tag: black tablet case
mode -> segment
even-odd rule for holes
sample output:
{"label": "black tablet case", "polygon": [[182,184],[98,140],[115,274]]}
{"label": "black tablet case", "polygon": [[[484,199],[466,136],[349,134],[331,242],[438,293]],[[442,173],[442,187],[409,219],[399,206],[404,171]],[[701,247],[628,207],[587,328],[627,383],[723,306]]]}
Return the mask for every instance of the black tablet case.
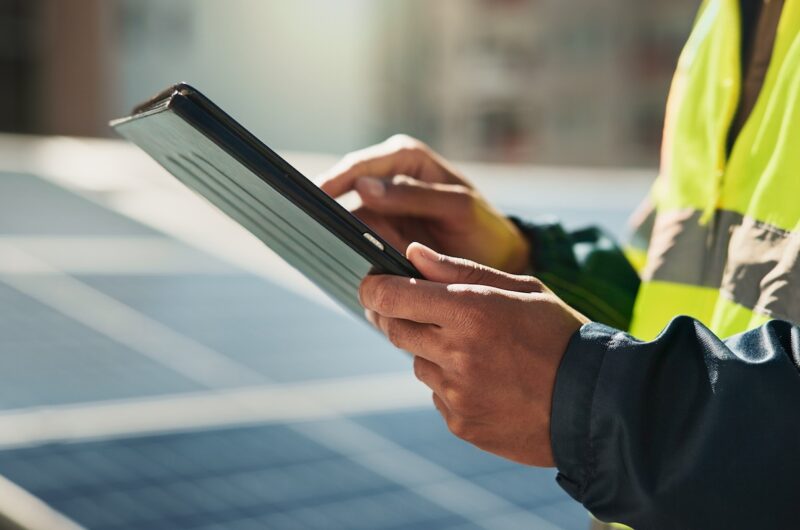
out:
{"label": "black tablet case", "polygon": [[185,185],[205,198],[256,236],[291,265],[300,271],[337,301],[357,315],[364,316],[357,295],[359,282],[369,273],[385,273],[416,277],[421,276],[406,258],[324,193],[320,189],[191,86],[182,83],[169,88],[135,109],[131,116],[110,122],[120,134],[140,147]]}

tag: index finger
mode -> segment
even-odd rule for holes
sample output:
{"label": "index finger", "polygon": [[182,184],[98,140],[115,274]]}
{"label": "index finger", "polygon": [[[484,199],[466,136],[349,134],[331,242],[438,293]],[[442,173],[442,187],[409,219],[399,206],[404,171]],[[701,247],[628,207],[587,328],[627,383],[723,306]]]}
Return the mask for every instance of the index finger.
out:
{"label": "index finger", "polygon": [[361,283],[359,290],[359,300],[364,307],[386,317],[398,318],[421,323],[434,324],[444,327],[453,322],[459,311],[463,311],[462,300],[447,289],[446,284],[424,280],[391,275],[369,275]]}
{"label": "index finger", "polygon": [[385,142],[350,154],[346,156],[338,163],[321,177],[320,188],[329,195],[335,198],[353,189],[355,181],[361,177],[367,177],[386,178],[401,174],[415,177],[423,153],[414,147],[401,148]]}

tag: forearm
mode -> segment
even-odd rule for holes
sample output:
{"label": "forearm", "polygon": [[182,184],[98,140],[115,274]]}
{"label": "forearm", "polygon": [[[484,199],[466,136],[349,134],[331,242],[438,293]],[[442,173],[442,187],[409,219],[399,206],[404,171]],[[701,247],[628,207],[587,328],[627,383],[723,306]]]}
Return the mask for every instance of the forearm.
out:
{"label": "forearm", "polygon": [[800,329],[786,322],[774,321],[747,333],[722,341],[694,319],[679,316],[653,342],[640,342],[621,332],[596,324],[585,325],[572,339],[558,372],[553,404],[551,437],[561,485],[600,519],[628,524],[639,530],[650,528],[789,528],[798,525],[796,489],[800,479],[800,372]]}

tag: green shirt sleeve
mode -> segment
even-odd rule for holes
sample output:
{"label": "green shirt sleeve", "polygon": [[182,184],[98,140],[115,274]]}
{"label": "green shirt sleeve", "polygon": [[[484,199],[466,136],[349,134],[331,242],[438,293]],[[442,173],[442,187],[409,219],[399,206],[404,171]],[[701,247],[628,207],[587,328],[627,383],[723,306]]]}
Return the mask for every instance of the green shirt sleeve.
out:
{"label": "green shirt sleeve", "polygon": [[634,303],[640,282],[640,278],[618,244],[609,234],[597,227],[591,227],[567,232],[559,222],[534,223],[510,217],[530,241],[532,273],[540,279],[564,301],[594,321],[623,330],[629,329]]}

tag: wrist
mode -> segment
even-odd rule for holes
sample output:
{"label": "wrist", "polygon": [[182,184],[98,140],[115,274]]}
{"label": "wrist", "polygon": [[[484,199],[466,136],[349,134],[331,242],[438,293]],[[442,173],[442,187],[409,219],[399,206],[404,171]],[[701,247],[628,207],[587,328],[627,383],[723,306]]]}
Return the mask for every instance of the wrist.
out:
{"label": "wrist", "polygon": [[503,269],[507,272],[520,275],[530,273],[532,269],[531,257],[531,246],[529,241],[514,222],[510,222],[513,238],[510,251]]}

